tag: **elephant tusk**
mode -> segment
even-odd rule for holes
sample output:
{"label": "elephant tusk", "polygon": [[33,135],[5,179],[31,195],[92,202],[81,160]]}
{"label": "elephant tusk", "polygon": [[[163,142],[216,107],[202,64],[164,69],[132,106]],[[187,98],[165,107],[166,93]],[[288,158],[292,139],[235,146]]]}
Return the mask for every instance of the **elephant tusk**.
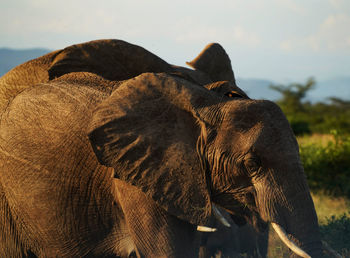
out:
{"label": "elephant tusk", "polygon": [[206,232],[214,232],[218,230],[216,228],[212,228],[204,226],[197,226],[197,231]]}
{"label": "elephant tusk", "polygon": [[231,227],[231,225],[223,216],[219,210],[214,203],[212,206],[214,215],[223,225],[227,227]]}
{"label": "elephant tusk", "polygon": [[296,245],[296,243],[289,238],[284,228],[277,224],[272,222],[271,224],[273,228],[276,232],[280,238],[284,243],[289,248],[296,254],[302,257],[307,258],[311,258],[311,256],[306,253],[306,252]]}

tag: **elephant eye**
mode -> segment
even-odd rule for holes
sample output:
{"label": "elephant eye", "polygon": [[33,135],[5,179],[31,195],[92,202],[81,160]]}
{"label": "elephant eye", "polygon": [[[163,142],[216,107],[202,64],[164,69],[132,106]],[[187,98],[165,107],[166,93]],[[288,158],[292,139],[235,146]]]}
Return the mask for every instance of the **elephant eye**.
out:
{"label": "elephant eye", "polygon": [[247,157],[249,158],[245,159],[244,164],[249,174],[252,175],[256,174],[259,170],[261,166],[260,161],[261,160],[257,157]]}
{"label": "elephant eye", "polygon": [[231,91],[224,94],[224,95],[230,98],[243,98],[243,96],[239,93],[236,91]]}

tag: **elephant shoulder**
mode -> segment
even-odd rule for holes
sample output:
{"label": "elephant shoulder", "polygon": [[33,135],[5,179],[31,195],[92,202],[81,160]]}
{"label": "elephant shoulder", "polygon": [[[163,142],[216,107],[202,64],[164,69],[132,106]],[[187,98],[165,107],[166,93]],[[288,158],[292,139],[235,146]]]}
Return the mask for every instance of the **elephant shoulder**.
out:
{"label": "elephant shoulder", "polygon": [[[65,117],[65,114],[70,114],[70,117],[75,117],[87,112],[95,105],[100,102],[110,94],[109,92],[114,85],[96,77],[88,83],[83,82],[91,76],[89,75],[82,75],[72,74],[72,76],[67,76],[59,80],[49,82],[36,85],[23,91],[12,99],[4,113],[2,120],[6,120],[6,116],[12,116],[13,120],[18,115],[17,120],[23,124],[26,123],[25,117],[32,117],[39,121],[47,119],[52,120],[54,116],[58,119]],[[104,88],[103,87],[107,88],[104,90],[99,90]]]}
{"label": "elephant shoulder", "polygon": [[65,85],[70,85],[69,88],[74,87],[82,87],[89,88],[103,92],[107,94],[111,94],[113,90],[117,88],[119,85],[123,83],[123,81],[112,81],[104,78],[96,74],[87,72],[73,72],[64,75],[60,77],[53,80],[52,79],[52,83],[61,83]]}
{"label": "elephant shoulder", "polygon": [[108,93],[87,86],[70,84],[63,81],[57,81],[43,84],[39,84],[20,93],[13,99],[4,111],[1,117],[0,131],[2,139],[8,139],[9,142],[13,140],[21,142],[27,140],[32,143],[35,141],[43,143],[43,141],[50,142],[51,145],[60,143],[58,142],[70,134],[81,134],[89,119],[95,106],[108,96]]}

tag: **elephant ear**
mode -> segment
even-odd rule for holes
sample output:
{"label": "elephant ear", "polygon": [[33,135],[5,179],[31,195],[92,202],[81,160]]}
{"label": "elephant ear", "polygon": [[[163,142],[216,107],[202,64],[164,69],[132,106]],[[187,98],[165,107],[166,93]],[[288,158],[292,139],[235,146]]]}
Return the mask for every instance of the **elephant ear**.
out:
{"label": "elephant ear", "polygon": [[136,76],[145,72],[167,72],[172,70],[171,66],[160,58],[141,47],[119,40],[99,40],[70,46],[62,50],[53,61],[48,71],[50,80],[72,72],[88,72],[96,74],[110,80],[125,80]]}
{"label": "elephant ear", "polygon": [[235,79],[230,60],[225,50],[220,44],[216,43],[211,43],[205,47],[205,48],[194,60],[190,62],[186,62],[187,64],[195,69],[203,72],[210,76],[210,77],[214,82],[219,81],[231,81],[235,82]]}
{"label": "elephant ear", "polygon": [[202,225],[206,224],[211,213],[211,206],[206,175],[196,149],[199,145],[198,143],[205,138],[205,129],[198,117],[193,107],[197,103],[204,105],[211,95],[208,90],[185,80],[164,74],[143,74],[121,84],[109,97],[96,108],[88,132],[89,138],[94,151],[100,163],[114,168],[116,177],[136,186],[149,196],[170,213],[193,224]]}

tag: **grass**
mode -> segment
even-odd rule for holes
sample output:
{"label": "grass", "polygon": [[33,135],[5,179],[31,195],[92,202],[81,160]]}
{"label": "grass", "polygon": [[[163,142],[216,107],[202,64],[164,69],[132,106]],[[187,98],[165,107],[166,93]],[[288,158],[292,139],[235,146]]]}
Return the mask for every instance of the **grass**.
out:
{"label": "grass", "polygon": [[319,224],[324,226],[327,222],[327,218],[329,218],[333,216],[339,217],[343,215],[344,213],[348,213],[350,210],[350,200],[344,197],[334,197],[326,195],[325,193],[320,192],[316,194],[312,194],[312,196],[316,209],[317,214],[318,216]]}
{"label": "grass", "polygon": [[297,140],[299,145],[301,146],[308,145],[319,145],[323,147],[325,147],[327,146],[329,142],[335,142],[334,135],[330,134],[315,134],[311,135],[297,136]]}

